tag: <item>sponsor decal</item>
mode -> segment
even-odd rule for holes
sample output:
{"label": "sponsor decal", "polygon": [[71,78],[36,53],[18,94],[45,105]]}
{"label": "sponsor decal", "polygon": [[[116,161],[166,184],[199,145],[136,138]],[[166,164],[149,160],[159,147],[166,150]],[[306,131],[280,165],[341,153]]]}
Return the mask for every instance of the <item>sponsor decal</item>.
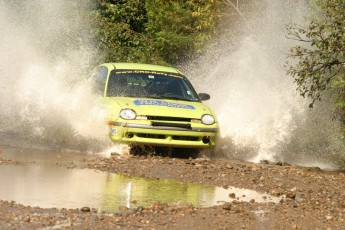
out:
{"label": "sponsor decal", "polygon": [[187,109],[195,110],[195,107],[191,105],[175,103],[172,103],[159,100],[134,100],[133,103],[138,106],[150,105],[159,106],[163,106],[176,108]]}
{"label": "sponsor decal", "polygon": [[148,74],[152,76],[148,78],[154,78],[154,75],[167,76],[169,77],[182,78],[182,76],[174,73],[164,72],[155,71],[141,70],[118,70],[114,73],[117,74]]}

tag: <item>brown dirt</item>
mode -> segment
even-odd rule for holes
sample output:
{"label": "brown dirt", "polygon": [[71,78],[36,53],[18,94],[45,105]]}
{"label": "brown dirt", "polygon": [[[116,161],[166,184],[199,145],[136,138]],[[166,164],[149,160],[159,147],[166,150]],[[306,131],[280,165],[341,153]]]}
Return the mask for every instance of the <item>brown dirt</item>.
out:
{"label": "brown dirt", "polygon": [[[154,156],[135,156],[103,158],[94,156],[87,159],[84,167],[104,171],[133,176],[138,176],[147,178],[166,179],[221,186],[225,187],[230,186],[249,189],[282,197],[279,203],[272,203],[244,202],[236,201],[208,208],[200,208],[182,204],[169,205],[157,202],[147,207],[141,207],[131,210],[126,210],[122,213],[99,213],[95,210],[67,209],[44,209],[36,207],[27,207],[8,201],[0,201],[0,229],[157,229],[329,229],[345,229],[345,174],[341,172],[325,172],[317,168],[307,168],[284,164],[258,164],[235,161],[195,159],[184,159],[166,158]],[[0,164],[16,164],[20,167],[24,162],[11,162],[0,158]]]}

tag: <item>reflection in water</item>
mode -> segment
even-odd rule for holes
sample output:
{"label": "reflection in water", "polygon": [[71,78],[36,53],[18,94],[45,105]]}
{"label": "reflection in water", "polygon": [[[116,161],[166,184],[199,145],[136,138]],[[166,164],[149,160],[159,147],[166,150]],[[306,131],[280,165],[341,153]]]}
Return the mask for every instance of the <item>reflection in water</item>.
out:
{"label": "reflection in water", "polygon": [[119,206],[125,206],[129,208],[133,208],[140,205],[143,206],[149,205],[157,201],[163,202],[171,204],[175,202],[191,203],[197,206],[212,206],[217,204],[214,195],[215,186],[204,186],[197,184],[188,184],[170,180],[162,180],[146,179],[135,177],[121,176],[123,175],[108,174],[107,179],[106,188],[104,189],[101,207],[106,210],[110,210],[114,207]]}
{"label": "reflection in water", "polygon": [[[80,162],[82,158],[81,154],[49,152],[45,151],[31,150],[19,151],[15,149],[7,149],[2,156],[14,160],[36,161],[32,163],[23,166],[9,165],[0,165],[0,199],[9,201],[13,200],[24,205],[37,206],[44,208],[79,208],[86,206],[99,209],[100,211],[117,212],[120,207],[124,207],[132,208],[149,205],[157,201],[171,204],[175,202],[190,203],[199,207],[207,207],[230,201],[229,193],[235,193],[237,197],[236,199],[248,201],[253,198],[258,202],[277,202],[279,198],[272,198],[265,194],[260,194],[253,191],[233,188],[227,189],[213,186],[196,184],[188,184],[170,180],[165,180],[147,179],[136,177],[131,177],[86,169],[68,169],[59,165],[64,162],[73,161],[76,163]],[[263,196],[269,197],[264,201]]]}

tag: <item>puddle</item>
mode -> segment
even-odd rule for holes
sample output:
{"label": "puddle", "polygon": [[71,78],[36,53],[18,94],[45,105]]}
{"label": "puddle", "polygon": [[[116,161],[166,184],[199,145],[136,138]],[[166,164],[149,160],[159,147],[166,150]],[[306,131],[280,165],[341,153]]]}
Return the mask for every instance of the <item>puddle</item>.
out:
{"label": "puddle", "polygon": [[[20,166],[14,165],[0,165],[0,200],[12,200],[25,205],[36,206],[44,208],[80,208],[84,206],[96,208],[100,211],[113,212],[118,212],[120,207],[125,207],[132,208],[149,205],[157,201],[171,204],[176,202],[191,203],[198,207],[207,207],[221,204],[223,202],[231,202],[232,200],[249,201],[254,198],[256,202],[278,202],[280,198],[272,197],[266,194],[261,194],[251,190],[232,188],[225,189],[220,187],[196,184],[190,184],[169,180],[161,180],[147,179],[136,177],[131,177],[87,169],[69,169],[57,165],[68,162],[76,164],[80,164],[87,155],[79,153],[66,153],[37,150],[23,150],[11,148],[13,149],[6,149],[0,156],[12,160],[18,160],[35,163]],[[235,193],[236,197],[233,199],[229,197],[229,193]]]}

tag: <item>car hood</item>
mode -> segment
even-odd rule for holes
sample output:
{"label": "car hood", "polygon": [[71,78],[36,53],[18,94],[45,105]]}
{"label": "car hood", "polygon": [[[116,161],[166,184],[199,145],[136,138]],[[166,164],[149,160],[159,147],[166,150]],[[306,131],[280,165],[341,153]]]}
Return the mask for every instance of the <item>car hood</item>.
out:
{"label": "car hood", "polygon": [[210,108],[204,104],[200,102],[194,102],[178,100],[163,99],[143,98],[114,97],[105,98],[104,104],[107,106],[106,107],[114,112],[118,112],[122,109],[127,108],[136,111],[137,115],[150,116],[167,116],[182,117],[200,119],[203,114],[210,114],[214,115]]}

